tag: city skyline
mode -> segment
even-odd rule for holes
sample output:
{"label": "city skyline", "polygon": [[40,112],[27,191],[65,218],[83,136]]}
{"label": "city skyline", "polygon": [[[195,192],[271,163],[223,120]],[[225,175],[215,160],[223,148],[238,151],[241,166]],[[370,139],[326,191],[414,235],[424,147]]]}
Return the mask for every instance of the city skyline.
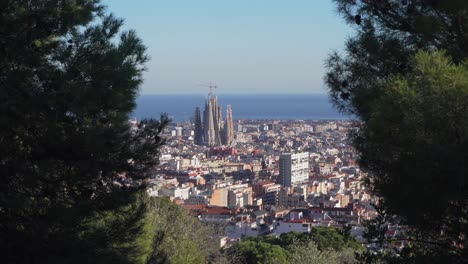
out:
{"label": "city skyline", "polygon": [[[261,93],[325,93],[323,82],[324,69],[323,64],[327,55],[334,50],[340,51],[344,48],[343,40],[350,35],[350,29],[336,13],[332,1],[325,0],[288,3],[281,1],[247,1],[225,2],[203,0],[194,2],[186,1],[142,1],[137,5],[124,1],[104,1],[108,9],[118,17],[125,19],[125,30],[134,29],[148,49],[151,60],[147,65],[148,70],[144,74],[144,82],[141,87],[140,94],[204,94],[205,90],[197,85],[201,82],[216,81],[224,94]],[[325,32],[323,26],[328,27]]]}

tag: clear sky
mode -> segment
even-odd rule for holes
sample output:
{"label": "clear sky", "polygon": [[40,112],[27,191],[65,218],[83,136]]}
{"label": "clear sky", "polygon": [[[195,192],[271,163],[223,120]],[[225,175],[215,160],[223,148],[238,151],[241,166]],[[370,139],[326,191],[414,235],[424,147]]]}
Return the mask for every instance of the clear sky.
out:
{"label": "clear sky", "polygon": [[134,29],[143,40],[151,57],[142,87],[141,94],[176,93],[206,93],[207,89],[198,84],[216,81],[220,86],[218,93],[325,93],[323,81],[325,57],[333,50],[343,50],[345,38],[352,34],[349,27],[335,11],[335,7],[331,0],[134,0],[103,0],[109,10],[118,17],[125,19],[125,28]]}

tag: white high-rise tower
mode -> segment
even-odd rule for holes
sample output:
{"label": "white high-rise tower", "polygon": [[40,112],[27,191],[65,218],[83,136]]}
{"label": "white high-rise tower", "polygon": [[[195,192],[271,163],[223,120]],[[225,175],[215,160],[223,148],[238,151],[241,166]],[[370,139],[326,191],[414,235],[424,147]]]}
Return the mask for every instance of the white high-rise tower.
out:
{"label": "white high-rise tower", "polygon": [[295,153],[297,154],[286,153],[281,155],[279,161],[279,180],[282,185],[287,187],[292,186],[296,184],[308,181],[309,177],[309,152],[304,152],[302,153]]}

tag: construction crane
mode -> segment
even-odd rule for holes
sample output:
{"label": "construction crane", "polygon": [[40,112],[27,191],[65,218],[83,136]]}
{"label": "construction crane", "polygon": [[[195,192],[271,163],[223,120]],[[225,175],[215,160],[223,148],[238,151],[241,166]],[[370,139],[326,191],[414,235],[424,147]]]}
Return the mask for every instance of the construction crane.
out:
{"label": "construction crane", "polygon": [[209,83],[200,84],[197,86],[208,87],[209,89],[209,91],[208,96],[211,97],[214,95],[216,89],[219,87],[217,83],[215,82],[210,81]]}

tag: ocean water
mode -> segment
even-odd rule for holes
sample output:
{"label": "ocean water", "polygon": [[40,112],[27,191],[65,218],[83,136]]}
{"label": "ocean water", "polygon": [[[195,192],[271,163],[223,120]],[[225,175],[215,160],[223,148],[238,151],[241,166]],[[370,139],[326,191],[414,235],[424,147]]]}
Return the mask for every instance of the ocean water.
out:
{"label": "ocean water", "polygon": [[[222,106],[223,116],[225,115],[226,104],[230,104],[232,109],[234,120],[241,119],[284,120],[339,120],[348,119],[349,117],[341,114],[332,106],[327,95],[323,94],[266,95],[254,94],[235,94],[221,95],[218,95],[218,104]],[[197,94],[191,95],[142,95],[137,98],[137,107],[130,117],[140,120],[144,118],[158,118],[161,113],[167,113],[172,120],[176,122],[187,121],[193,118],[195,107],[199,106],[202,112],[204,107],[205,96]]]}

